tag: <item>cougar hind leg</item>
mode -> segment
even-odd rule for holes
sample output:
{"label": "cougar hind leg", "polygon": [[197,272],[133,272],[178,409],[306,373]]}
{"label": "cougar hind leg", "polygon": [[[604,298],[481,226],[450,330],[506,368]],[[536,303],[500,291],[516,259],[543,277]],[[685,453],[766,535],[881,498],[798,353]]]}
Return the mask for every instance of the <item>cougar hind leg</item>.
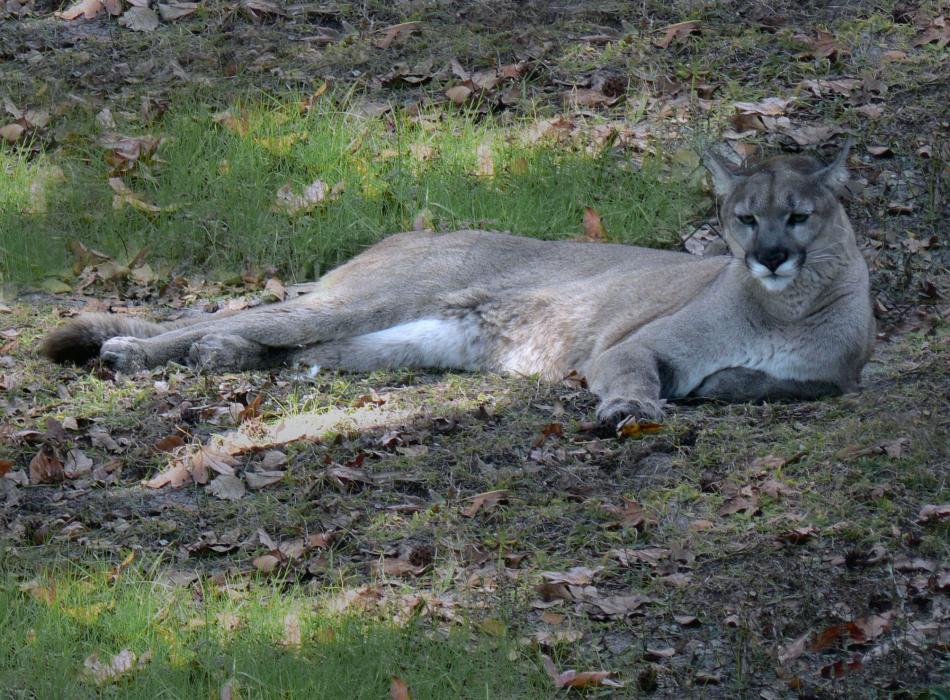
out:
{"label": "cougar hind leg", "polygon": [[490,368],[490,340],[476,320],[465,318],[424,318],[395,325],[385,329],[345,339],[328,341],[293,350],[289,354],[289,363],[314,368],[328,368],[361,371],[400,367],[450,368],[468,370]]}

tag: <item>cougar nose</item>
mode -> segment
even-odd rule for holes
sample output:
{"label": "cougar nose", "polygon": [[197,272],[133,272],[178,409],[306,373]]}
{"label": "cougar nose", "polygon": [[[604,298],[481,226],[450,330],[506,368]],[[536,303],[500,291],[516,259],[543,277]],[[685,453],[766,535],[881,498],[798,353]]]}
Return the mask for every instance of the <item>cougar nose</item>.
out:
{"label": "cougar nose", "polygon": [[756,252],[755,258],[759,262],[773,272],[790,257],[787,248],[773,247]]}

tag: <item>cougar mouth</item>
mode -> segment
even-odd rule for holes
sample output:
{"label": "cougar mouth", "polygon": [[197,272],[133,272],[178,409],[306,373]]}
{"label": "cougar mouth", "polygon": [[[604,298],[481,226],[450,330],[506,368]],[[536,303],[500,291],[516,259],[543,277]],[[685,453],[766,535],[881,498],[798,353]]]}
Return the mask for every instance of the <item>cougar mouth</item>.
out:
{"label": "cougar mouth", "polygon": [[772,268],[764,264],[751,255],[747,255],[745,260],[747,268],[768,292],[780,292],[789,286],[798,275],[804,261],[804,254],[799,254],[790,257],[778,265]]}

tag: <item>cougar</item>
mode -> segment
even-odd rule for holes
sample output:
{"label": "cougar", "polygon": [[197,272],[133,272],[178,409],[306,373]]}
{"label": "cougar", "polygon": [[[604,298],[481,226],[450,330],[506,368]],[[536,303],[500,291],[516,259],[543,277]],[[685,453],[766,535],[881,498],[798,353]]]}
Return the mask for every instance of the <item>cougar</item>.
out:
{"label": "cougar", "polygon": [[605,424],[661,419],[666,400],[693,397],[737,402],[782,399],[812,399],[854,390],[871,349],[874,332],[867,267],[839,197],[847,182],[847,145],[829,166],[807,156],[778,157],[738,172],[710,151],[703,158],[720,204],[721,229],[732,255],[708,257],[615,244],[539,240],[472,229],[450,233],[414,232],[393,234],[321,278],[313,292],[288,302],[175,325],[151,323],[92,313],[51,332],[41,350],[55,362],[83,362],[97,354],[106,365],[125,372],[173,361],[208,370],[239,370],[284,365],[363,371],[404,366],[504,372],[559,380],[575,370],[599,399],[597,417]]}

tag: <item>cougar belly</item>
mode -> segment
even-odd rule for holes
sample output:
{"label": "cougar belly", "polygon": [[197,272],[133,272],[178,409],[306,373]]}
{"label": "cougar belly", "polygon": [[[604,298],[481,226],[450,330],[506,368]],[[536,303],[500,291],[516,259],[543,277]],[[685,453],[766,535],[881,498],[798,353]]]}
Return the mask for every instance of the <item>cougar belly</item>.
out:
{"label": "cougar belly", "polygon": [[485,369],[488,363],[488,343],[477,319],[464,318],[423,318],[347,339],[325,342],[303,348],[295,352],[292,359],[294,364],[309,366],[312,372],[322,367],[344,369],[352,371],[369,371],[386,368],[408,367],[451,368],[470,370]]}

